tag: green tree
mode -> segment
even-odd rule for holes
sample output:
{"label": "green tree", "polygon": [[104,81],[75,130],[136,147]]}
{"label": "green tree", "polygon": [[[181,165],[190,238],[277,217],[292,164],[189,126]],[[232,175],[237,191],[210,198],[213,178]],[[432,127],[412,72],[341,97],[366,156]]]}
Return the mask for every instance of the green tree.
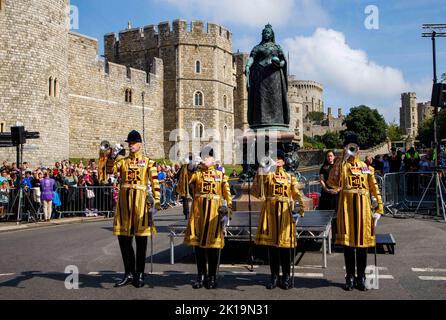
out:
{"label": "green tree", "polygon": [[396,123],[392,123],[388,125],[387,132],[387,137],[392,141],[400,141],[402,140],[403,132],[399,125],[396,124]]}
{"label": "green tree", "polygon": [[[418,128],[418,135],[417,139],[424,145],[427,147],[431,147],[431,143],[434,142],[434,118],[428,118],[421,123]],[[446,139],[446,108],[440,111],[438,118],[438,131],[437,129],[439,143],[442,139]]]}
{"label": "green tree", "polygon": [[304,149],[325,149],[325,145],[324,144],[321,140],[321,137],[319,136],[311,137],[304,135]]}
{"label": "green tree", "polygon": [[386,132],[387,126],[383,116],[376,110],[362,104],[361,106],[355,107],[350,110],[350,114],[345,118],[344,123],[347,128],[344,132],[350,131],[355,132],[358,136],[361,149],[368,149],[377,145],[385,141],[386,139]]}
{"label": "green tree", "polygon": [[307,114],[307,118],[311,121],[313,121],[319,124],[323,121],[324,117],[324,113],[322,112],[310,112]]}
{"label": "green tree", "polygon": [[335,132],[326,132],[321,138],[322,143],[326,146],[326,148],[332,149],[341,148],[343,147],[343,142],[339,133]]}

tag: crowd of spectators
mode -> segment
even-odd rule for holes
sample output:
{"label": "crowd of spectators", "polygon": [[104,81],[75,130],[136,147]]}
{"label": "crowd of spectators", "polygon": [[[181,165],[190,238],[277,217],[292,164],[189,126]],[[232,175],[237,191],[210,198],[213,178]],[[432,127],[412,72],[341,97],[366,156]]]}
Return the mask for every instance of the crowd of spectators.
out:
{"label": "crowd of spectators", "polygon": [[[52,199],[53,217],[60,216],[61,211],[65,215],[77,215],[82,212],[85,216],[91,216],[113,211],[117,201],[119,182],[119,175],[111,175],[106,183],[99,182],[98,175],[98,166],[95,160],[89,160],[86,164],[82,161],[76,163],[66,160],[55,163],[53,166],[33,166],[26,162],[22,166],[4,161],[0,167],[0,218],[5,220],[7,211],[17,212],[17,204],[12,207],[19,184],[19,176],[25,195],[22,207],[22,211],[26,214],[39,208],[43,211],[45,203],[47,208],[49,203],[43,201],[41,189],[41,183],[45,177],[54,180],[54,193],[55,199]],[[176,191],[181,167],[180,164],[168,165],[164,163],[156,163],[161,192],[161,205],[163,210],[181,205]],[[219,163],[217,169],[224,171],[224,167]],[[235,169],[232,173],[232,177],[237,177]]]}

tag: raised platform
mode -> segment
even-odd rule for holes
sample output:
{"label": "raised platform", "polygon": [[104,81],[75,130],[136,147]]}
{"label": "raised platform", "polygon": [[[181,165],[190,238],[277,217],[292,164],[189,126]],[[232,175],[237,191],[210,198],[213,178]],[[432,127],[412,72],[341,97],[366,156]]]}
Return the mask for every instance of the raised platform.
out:
{"label": "raised platform", "polygon": [[376,247],[377,253],[382,253],[395,254],[395,250],[396,242],[392,234],[377,234],[376,237]]}
{"label": "raised platform", "polygon": [[[322,240],[323,247],[322,254],[322,267],[327,268],[327,253],[331,255],[331,239],[332,235],[331,226],[331,222],[334,215],[334,211],[306,211],[304,218],[300,219],[297,225],[296,232],[297,239],[309,239]],[[250,216],[249,212],[235,212],[227,230],[226,240],[231,241],[255,241],[255,238],[260,215],[260,211],[251,211],[251,225],[250,222]],[[171,264],[174,264],[174,256],[175,238],[183,238],[186,232],[187,225],[187,221],[181,221],[169,226],[170,235]]]}

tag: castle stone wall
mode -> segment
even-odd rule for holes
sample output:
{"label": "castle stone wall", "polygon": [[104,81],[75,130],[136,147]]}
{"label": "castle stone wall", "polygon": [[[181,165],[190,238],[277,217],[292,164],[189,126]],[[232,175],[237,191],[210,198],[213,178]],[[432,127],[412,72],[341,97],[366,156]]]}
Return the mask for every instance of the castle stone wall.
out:
{"label": "castle stone wall", "polygon": [[[112,63],[107,64],[98,58],[98,45],[96,40],[76,33],[69,33],[69,67],[71,71],[69,76],[70,134],[70,157],[79,158],[97,158],[100,142],[107,139],[111,144],[120,143],[127,147],[125,140],[129,131],[136,129],[143,134],[143,112],[142,93],[144,92],[144,119],[147,156],[154,158],[164,158],[163,139],[162,133],[163,127],[162,93],[163,83],[163,65],[161,60],[155,59],[152,63],[154,72],[148,75],[143,71]],[[132,103],[125,102],[125,92],[128,88],[132,90]]]}
{"label": "castle stone wall", "polygon": [[[55,160],[67,159],[69,155],[69,141],[68,74],[67,66],[68,46],[68,25],[67,21],[69,0],[47,0],[31,1],[1,0],[2,4],[0,15],[0,122],[4,122],[7,131],[18,122],[22,123],[27,131],[40,131],[40,139],[27,141],[22,159],[34,165],[45,164],[53,164]],[[1,160],[16,161],[15,148],[6,148],[1,151]],[[49,78],[57,79],[58,84],[55,91],[53,86],[51,96],[49,89]]]}

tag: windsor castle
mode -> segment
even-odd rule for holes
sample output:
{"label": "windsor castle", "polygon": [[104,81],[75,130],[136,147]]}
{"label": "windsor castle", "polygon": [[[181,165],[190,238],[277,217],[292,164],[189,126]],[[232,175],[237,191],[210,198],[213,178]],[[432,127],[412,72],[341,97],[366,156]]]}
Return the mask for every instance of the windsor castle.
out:
{"label": "windsor castle", "polygon": [[[175,141],[198,139],[203,144],[233,139],[230,133],[234,130],[247,130],[247,99],[245,65],[249,55],[245,53],[233,53],[232,33],[218,24],[179,20],[136,28],[129,27],[117,34],[109,33],[104,36],[104,57],[99,56],[97,39],[70,31],[67,25],[67,8],[70,0],[48,0],[30,1],[0,0],[0,132],[9,132],[10,127],[20,123],[29,131],[40,131],[40,139],[28,141],[25,148],[25,160],[37,164],[50,164],[58,160],[73,158],[97,158],[100,142],[108,139],[112,144],[123,143],[129,131],[135,129],[144,134],[148,156],[157,159],[167,157]],[[290,77],[289,98],[291,117],[290,127],[303,145],[304,118],[309,111],[323,112],[322,86],[313,81],[301,81]],[[2,149],[1,160],[15,161],[15,148]],[[209,138],[206,133],[211,129],[218,133]]]}

